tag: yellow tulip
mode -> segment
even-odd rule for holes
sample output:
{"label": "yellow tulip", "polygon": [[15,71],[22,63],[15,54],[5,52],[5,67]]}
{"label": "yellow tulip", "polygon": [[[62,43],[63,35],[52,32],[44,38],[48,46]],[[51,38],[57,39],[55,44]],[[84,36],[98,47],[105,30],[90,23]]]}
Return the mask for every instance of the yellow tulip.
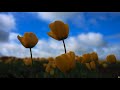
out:
{"label": "yellow tulip", "polygon": [[62,40],[67,38],[69,33],[69,29],[68,24],[65,24],[61,21],[56,21],[52,23],[49,25],[49,26],[51,30],[52,31],[48,32],[48,35],[53,38],[57,40]]}
{"label": "yellow tulip", "polygon": [[74,52],[68,52],[70,53],[63,54],[59,56],[58,55],[55,59],[56,66],[60,71],[65,73],[70,70],[74,68],[76,63],[75,62],[75,56]]}
{"label": "yellow tulip", "polygon": [[[28,33],[25,33],[23,37],[21,37],[18,35],[17,37],[18,39],[25,48],[30,48],[31,60],[32,58],[32,52],[31,48],[32,48],[38,43],[38,39],[35,34],[31,32],[26,32]],[[33,65],[33,60],[32,63]]]}
{"label": "yellow tulip", "polygon": [[35,34],[31,32],[26,32],[28,33],[25,33],[23,37],[21,37],[18,35],[17,37],[21,43],[25,48],[32,48],[38,43],[38,39]]}
{"label": "yellow tulip", "polygon": [[65,39],[68,37],[69,32],[69,28],[68,24],[65,24],[61,21],[56,21],[54,22],[50,24],[49,23],[49,28],[52,30],[46,34],[50,35],[49,36],[59,41],[62,40],[63,42],[64,47],[65,51],[66,54],[66,48],[64,40]]}
{"label": "yellow tulip", "polygon": [[32,65],[32,60],[29,58],[24,58],[23,61],[25,65]]}
{"label": "yellow tulip", "polygon": [[107,61],[108,62],[112,64],[112,63],[116,63],[117,60],[116,59],[115,55],[108,55],[106,59]]}
{"label": "yellow tulip", "polygon": [[68,58],[69,56],[69,63],[71,64],[69,64],[72,70],[72,68],[74,68],[76,63],[75,58],[75,53],[71,51],[68,53],[67,54]]}
{"label": "yellow tulip", "polygon": [[86,67],[90,70],[91,70],[90,64],[89,63],[85,63]]}
{"label": "yellow tulip", "polygon": [[90,63],[91,69],[95,70],[96,69],[96,65],[94,61],[91,61]]}
{"label": "yellow tulip", "polygon": [[82,56],[77,56],[76,55],[75,60],[81,63],[82,61]]}
{"label": "yellow tulip", "polygon": [[54,58],[53,57],[49,57],[48,60],[48,61],[52,63],[54,60]]}
{"label": "yellow tulip", "polygon": [[91,55],[91,60],[97,62],[98,62],[98,56],[96,52],[92,52]]}
{"label": "yellow tulip", "polygon": [[88,52],[88,54],[83,54],[82,58],[82,62],[80,63],[87,63],[91,62],[91,56]]}
{"label": "yellow tulip", "polygon": [[52,69],[50,65],[48,64],[46,68],[46,72],[49,73],[50,73],[50,72]]}
{"label": "yellow tulip", "polygon": [[108,66],[108,64],[104,63],[102,65],[103,68],[107,68]]}
{"label": "yellow tulip", "polygon": [[46,68],[48,64],[43,64],[43,67]]}

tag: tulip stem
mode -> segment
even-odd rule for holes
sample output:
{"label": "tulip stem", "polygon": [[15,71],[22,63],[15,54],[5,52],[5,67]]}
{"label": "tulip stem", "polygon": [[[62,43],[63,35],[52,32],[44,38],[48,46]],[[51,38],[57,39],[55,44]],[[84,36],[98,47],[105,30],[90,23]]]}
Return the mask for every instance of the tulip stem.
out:
{"label": "tulip stem", "polygon": [[32,55],[32,51],[30,47],[30,56],[31,54],[32,65],[33,65]]}
{"label": "tulip stem", "polygon": [[32,53],[32,49],[30,47],[30,52],[32,64],[31,66],[32,66],[31,71],[32,79],[34,77],[33,74],[33,64]]}
{"label": "tulip stem", "polygon": [[66,54],[66,48],[64,40],[63,39],[63,43],[65,52]]}

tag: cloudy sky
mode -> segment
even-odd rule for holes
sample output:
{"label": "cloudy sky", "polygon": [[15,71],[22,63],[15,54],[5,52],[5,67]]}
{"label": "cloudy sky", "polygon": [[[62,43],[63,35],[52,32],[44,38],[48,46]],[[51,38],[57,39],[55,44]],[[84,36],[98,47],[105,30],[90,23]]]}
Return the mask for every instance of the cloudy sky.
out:
{"label": "cloudy sky", "polygon": [[74,51],[76,55],[81,55],[85,53],[93,52],[94,51],[98,53],[99,57],[99,58],[103,59],[109,54],[115,54],[115,55],[119,60],[120,58],[120,13],[118,12],[1,12],[0,15],[0,56],[8,56],[25,57],[29,57],[30,55],[29,49],[24,48],[18,40],[16,35],[21,35],[22,37],[25,32],[33,32],[38,36],[39,40],[38,44],[32,49],[33,53],[33,57],[50,57],[50,56],[54,57],[64,53],[64,49],[63,44],[61,41],[57,41],[47,35],[47,32],[51,31],[50,30],[48,26],[50,23],[55,21],[56,20],[61,20],[68,24],[70,29],[69,37],[65,40],[67,51]]}

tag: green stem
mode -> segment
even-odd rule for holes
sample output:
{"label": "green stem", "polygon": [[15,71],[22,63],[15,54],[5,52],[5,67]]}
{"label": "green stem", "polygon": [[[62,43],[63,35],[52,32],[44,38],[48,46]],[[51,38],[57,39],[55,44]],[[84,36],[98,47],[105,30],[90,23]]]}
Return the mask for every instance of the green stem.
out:
{"label": "green stem", "polygon": [[64,40],[63,39],[63,43],[65,52],[66,54],[66,48]]}

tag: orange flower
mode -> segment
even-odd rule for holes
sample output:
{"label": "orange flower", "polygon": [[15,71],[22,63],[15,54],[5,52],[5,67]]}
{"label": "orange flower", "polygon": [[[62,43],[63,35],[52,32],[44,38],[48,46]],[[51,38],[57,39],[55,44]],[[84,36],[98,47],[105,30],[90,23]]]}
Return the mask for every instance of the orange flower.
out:
{"label": "orange flower", "polygon": [[45,70],[46,70],[47,74],[48,72],[49,74],[52,69],[50,65],[51,64],[48,64]]}
{"label": "orange flower", "polygon": [[50,62],[53,62],[54,60],[54,58],[53,57],[49,57],[47,60]]}
{"label": "orange flower", "polygon": [[112,63],[116,63],[117,60],[116,59],[115,55],[108,55],[106,59],[108,61],[106,62]]}
{"label": "orange flower", "polygon": [[91,62],[91,56],[88,52],[88,54],[83,54],[82,58],[83,58],[81,63],[87,63]]}
{"label": "orange flower", "polygon": [[26,32],[28,33],[25,33],[23,37],[21,37],[18,35],[17,37],[21,43],[25,48],[32,48],[37,44],[38,40],[38,39],[35,34],[31,32]]}
{"label": "orange flower", "polygon": [[25,65],[32,65],[32,60],[29,58],[24,58],[23,61]]}
{"label": "orange flower", "polygon": [[60,55],[62,56],[57,56],[55,59],[55,61],[57,68],[61,71],[65,73],[70,70],[74,68],[76,63],[75,62],[75,53],[74,52],[70,52],[68,53]]}
{"label": "orange flower", "polygon": [[107,68],[108,66],[108,64],[104,63],[102,65],[103,68]]}
{"label": "orange flower", "polygon": [[94,61],[91,61],[90,63],[91,69],[95,70],[96,69],[96,65]]}
{"label": "orange flower", "polygon": [[86,67],[90,70],[91,70],[90,64],[89,63],[85,63]]}
{"label": "orange flower", "polygon": [[52,23],[49,25],[49,26],[51,30],[52,31],[48,32],[48,35],[53,38],[60,41],[61,40],[66,39],[67,38],[69,33],[69,29],[68,24],[65,24],[61,21],[56,21]]}
{"label": "orange flower", "polygon": [[96,52],[92,52],[91,55],[91,60],[97,62],[98,62],[98,56]]}
{"label": "orange flower", "polygon": [[76,55],[75,60],[81,63],[82,61],[82,56],[77,56]]}

